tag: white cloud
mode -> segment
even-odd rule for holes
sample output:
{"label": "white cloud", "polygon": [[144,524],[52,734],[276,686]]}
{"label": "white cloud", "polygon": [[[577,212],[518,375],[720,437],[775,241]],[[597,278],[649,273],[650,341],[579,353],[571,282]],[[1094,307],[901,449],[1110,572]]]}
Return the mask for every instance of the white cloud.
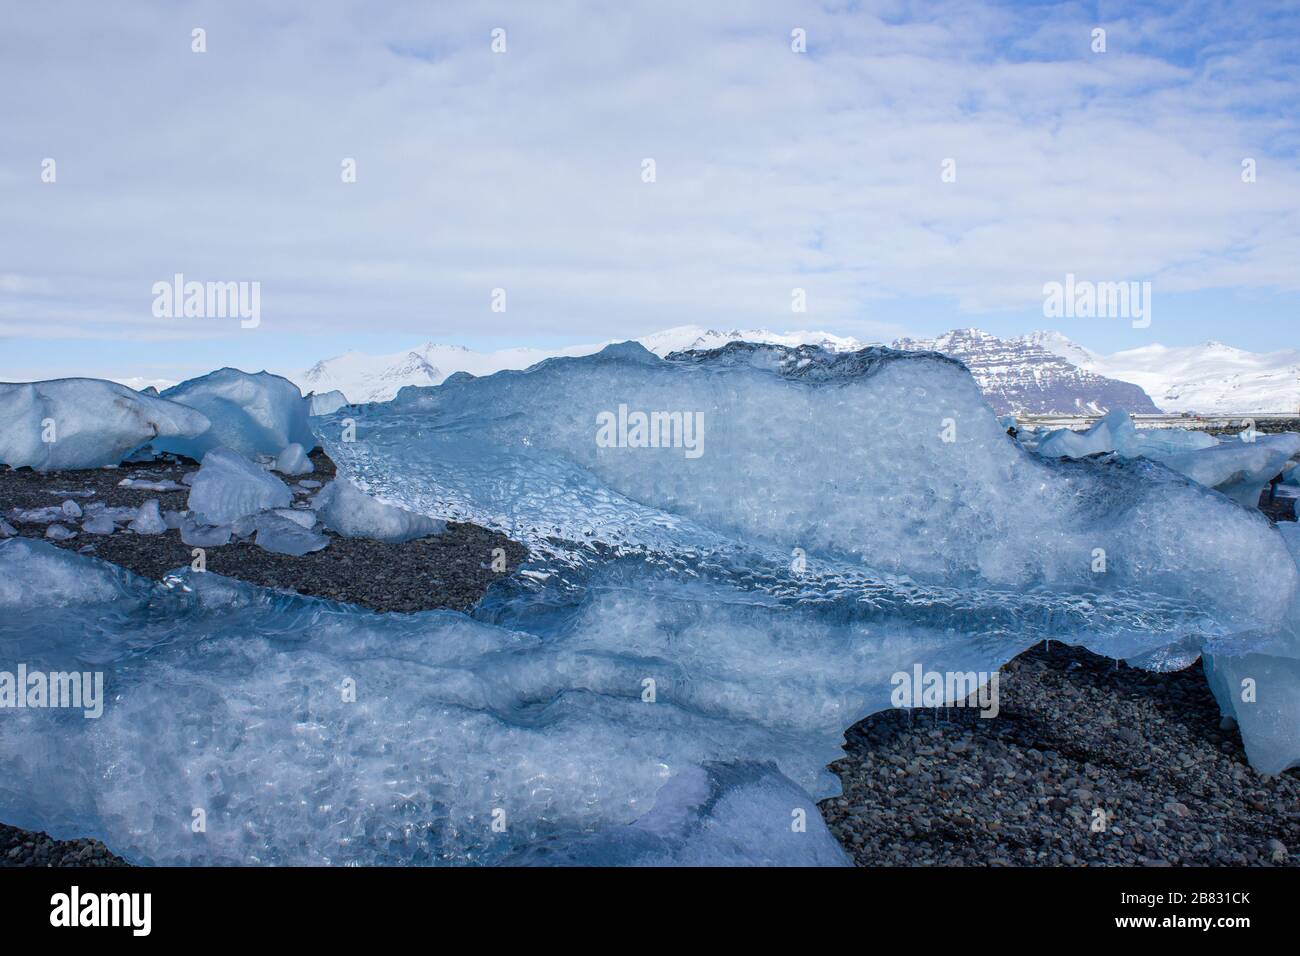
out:
{"label": "white cloud", "polygon": [[[262,282],[264,328],[279,335],[384,331],[451,340],[471,334],[608,338],[682,324],[825,328],[874,339],[899,333],[890,302],[949,295],[968,310],[1020,308],[1040,300],[1042,283],[1069,272],[1101,279],[1150,278],[1159,292],[1234,286],[1295,291],[1300,182],[1295,160],[1297,76],[1264,27],[1205,8],[1106,21],[1108,53],[1091,54],[1085,10],[938,5],[919,15],[896,4],[598,3],[201,4],[126,9],[89,2],[12,8],[0,51],[0,95],[7,133],[0,169],[5,228],[0,231],[0,336],[174,341],[211,336],[214,328],[150,316],[152,282],[172,276]],[[807,288],[809,313],[790,315],[791,287]],[[507,28],[509,53],[489,52],[491,27]],[[191,27],[207,28],[208,53],[189,52]],[[1241,157],[1258,159],[1258,183],[1240,182]],[[790,52],[789,33],[807,29],[809,54]],[[57,159],[58,183],[41,184],[39,162]],[[339,182],[344,157],[358,160],[358,183]],[[494,287],[508,289],[508,312],[488,310]],[[656,159],[658,182],[640,182],[642,158]],[[940,162],[956,159],[957,182],[940,182]]]}

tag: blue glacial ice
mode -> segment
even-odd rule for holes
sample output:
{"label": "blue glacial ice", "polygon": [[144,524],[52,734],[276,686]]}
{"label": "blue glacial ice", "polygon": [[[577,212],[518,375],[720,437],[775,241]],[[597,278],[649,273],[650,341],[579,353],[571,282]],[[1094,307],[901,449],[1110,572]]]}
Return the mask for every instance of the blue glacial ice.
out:
{"label": "blue glacial ice", "polygon": [[209,420],[197,409],[141,393],[122,385],[97,379],[74,378],[23,384],[0,383],[0,463],[15,467],[29,466],[39,471],[104,467],[117,464],[151,440],[191,441],[209,429]]}
{"label": "blue glacial ice", "polygon": [[[1300,766],[1300,592],[1294,596],[1281,627],[1266,635],[1249,635],[1243,640],[1231,638],[1208,643],[1202,662],[1209,684],[1224,715],[1233,717],[1239,726],[1246,751],[1252,765],[1266,773],[1278,773],[1290,767]],[[1296,562],[1300,566],[1300,526],[1293,522],[1279,522],[1278,527]]]}
{"label": "blue glacial ice", "polygon": [[329,482],[313,499],[313,505],[323,525],[345,537],[362,537],[390,543],[400,543],[418,538],[442,533],[446,528],[445,521],[414,512],[377,500],[359,489],[345,478]]}
{"label": "blue glacial ice", "polygon": [[339,390],[331,390],[323,393],[310,393],[306,397],[309,402],[309,411],[311,416],[321,416],[331,414],[348,404],[346,396]]}
{"label": "blue glacial ice", "polygon": [[216,448],[203,455],[201,466],[191,484],[187,504],[196,519],[210,525],[227,525],[238,519],[266,509],[288,507],[292,502],[292,493],[281,479],[239,454],[226,448]]}
{"label": "blue glacial ice", "polygon": [[[368,493],[434,519],[471,520],[509,533],[532,551],[521,573],[502,577],[472,613],[383,614],[265,590],[186,568],[155,585],[97,561],[19,538],[0,542],[0,665],[105,671],[109,699],[98,721],[68,711],[10,711],[0,728],[0,819],[66,836],[92,834],[135,861],[161,863],[845,863],[814,804],[839,786],[825,766],[839,756],[845,728],[888,706],[897,671],[989,672],[1044,637],[1075,643],[1158,670],[1185,667],[1211,647],[1216,674],[1289,641],[1300,575],[1281,535],[1260,515],[1147,459],[1045,460],[1008,437],[963,367],[936,355],[875,350],[839,354],[747,344],[660,359],[633,344],[578,359],[552,359],[530,369],[403,391],[394,402],[351,409],[356,440],[339,413],[313,421],[340,473]],[[1299,734],[1286,713],[1261,709],[1240,720],[1253,756],[1293,753]],[[1296,699],[1295,675],[1278,668],[1280,692]]]}
{"label": "blue glacial ice", "polygon": [[226,447],[248,458],[264,455],[277,456],[291,443],[297,443],[309,450],[317,445],[309,424],[310,403],[292,382],[267,372],[251,374],[232,368],[224,368],[198,378],[188,380],[162,391],[162,397],[198,410],[210,420],[211,428],[194,437],[165,437],[151,443],[156,451],[181,454],[199,461],[212,448]]}

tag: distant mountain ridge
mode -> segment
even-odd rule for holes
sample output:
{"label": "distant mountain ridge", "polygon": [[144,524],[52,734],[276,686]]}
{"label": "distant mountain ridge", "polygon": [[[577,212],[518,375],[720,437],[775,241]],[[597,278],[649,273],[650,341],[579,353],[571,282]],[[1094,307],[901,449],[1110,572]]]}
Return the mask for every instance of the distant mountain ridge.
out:
{"label": "distant mountain ridge", "polygon": [[[1210,414],[1295,411],[1300,402],[1300,351],[1264,354],[1247,352],[1217,343],[1176,348],[1154,345],[1105,356],[1092,352],[1055,331],[1038,331],[1006,340],[977,329],[957,329],[932,339],[904,338],[893,342],[893,348],[936,351],[964,362],[998,413],[1095,414],[1116,407],[1139,413],[1194,411]],[[378,356],[352,352],[317,362],[301,373],[287,373],[305,392],[341,391],[353,402],[388,401],[405,385],[437,385],[458,370],[480,376],[506,369],[523,369],[550,357],[589,355],[608,345],[608,341],[556,349],[514,348],[482,353],[459,346],[428,343],[410,351]],[[675,351],[706,350],[741,341],[792,346],[816,345],[834,352],[854,351],[872,343],[820,331],[720,330],[684,325],[648,335],[636,340],[661,357]]]}
{"label": "distant mountain ridge", "polygon": [[1139,384],[1165,413],[1192,412],[1206,414],[1296,413],[1300,406],[1300,349],[1257,354],[1213,341],[1194,346],[1172,347],[1154,344],[1103,356],[1090,352],[1056,333],[1036,333],[1043,347],[1090,372]]}
{"label": "distant mountain ridge", "polygon": [[971,372],[991,405],[999,414],[1018,413],[1041,414],[1097,414],[1113,408],[1121,408],[1134,413],[1154,414],[1161,411],[1139,385],[1106,377],[1078,367],[1035,341],[1033,335],[1015,339],[1002,339],[977,329],[970,328],[951,331],[933,339],[900,339],[893,344],[896,349],[935,351],[963,362]]}

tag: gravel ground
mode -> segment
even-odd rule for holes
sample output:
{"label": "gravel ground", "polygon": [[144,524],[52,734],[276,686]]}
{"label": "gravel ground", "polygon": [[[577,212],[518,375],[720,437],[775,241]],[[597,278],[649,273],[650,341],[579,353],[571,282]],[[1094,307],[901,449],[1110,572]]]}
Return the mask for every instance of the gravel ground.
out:
{"label": "gravel ground", "polygon": [[[1256,422],[1256,431],[1263,434],[1267,434],[1287,432],[1300,432],[1300,419],[1291,418],[1287,419],[1274,419],[1260,420]],[[1211,425],[1202,425],[1193,421],[1185,427],[1194,430],[1201,430],[1217,436],[1234,435],[1239,434],[1244,429],[1240,423],[1227,426]]]}
{"label": "gravel ground", "polygon": [[[325,549],[298,557],[271,553],[247,541],[205,548],[207,570],[258,585],[291,590],[317,597],[353,603],[378,611],[412,612],[437,608],[467,609],[477,602],[488,586],[502,574],[491,569],[494,548],[505,550],[507,574],[525,558],[527,549],[504,536],[475,525],[452,522],[445,533],[396,545],[326,533],[331,542]],[[0,511],[23,536],[43,539],[47,523],[20,523],[12,517],[11,508],[38,509],[74,499],[81,507],[94,500],[112,507],[137,506],[156,498],[162,511],[185,510],[189,490],[159,491],[118,487],[123,479],[181,482],[183,475],[196,469],[198,464],[183,458],[161,462],[122,465],[118,468],[42,473],[0,467]],[[122,529],[109,536],[80,533],[74,538],[49,543],[116,563],[142,576],[158,580],[167,572],[191,564],[192,547],[183,543],[176,529],[156,535],[139,535]],[[315,472],[288,479],[291,486],[304,479],[325,483],[334,476],[334,464],[319,450],[312,455]],[[294,497],[301,502],[311,492],[299,490]],[[80,522],[68,521],[64,525],[75,531]]]}
{"label": "gravel ground", "polygon": [[101,841],[91,839],[55,840],[43,832],[31,832],[0,824],[0,867],[119,867],[130,865],[109,851]]}
{"label": "gravel ground", "polygon": [[[1088,866],[1109,865],[1295,865],[1300,851],[1300,770],[1269,777],[1248,766],[1236,728],[1224,728],[1200,666],[1169,674],[1153,674],[1054,642],[1027,650],[1001,671],[999,715],[985,719],[973,708],[881,712],[860,722],[847,732],[846,756],[830,766],[841,778],[844,794],[819,804],[829,826],[858,865]],[[1105,811],[1105,830],[1094,833],[1097,807]]]}

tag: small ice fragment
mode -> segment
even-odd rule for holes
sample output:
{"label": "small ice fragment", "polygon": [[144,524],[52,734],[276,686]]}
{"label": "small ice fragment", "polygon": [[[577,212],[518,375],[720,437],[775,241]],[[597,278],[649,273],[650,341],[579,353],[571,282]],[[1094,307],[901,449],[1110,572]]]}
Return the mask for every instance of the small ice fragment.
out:
{"label": "small ice fragment", "polygon": [[61,509],[64,515],[71,519],[79,518],[83,515],[82,508],[74,501],[69,499],[62,502]]}
{"label": "small ice fragment", "polygon": [[280,453],[273,464],[273,470],[288,475],[310,474],[315,468],[302,445],[298,443],[290,443]]}
{"label": "small ice fragment", "polygon": [[47,526],[45,533],[45,537],[54,540],[65,540],[77,537],[76,533],[58,523]]}
{"label": "small ice fragment", "polygon": [[115,532],[116,526],[113,520],[105,514],[101,512],[94,515],[83,522],[82,529],[85,533],[100,535],[110,535]]}
{"label": "small ice fragment", "polygon": [[267,551],[298,556],[322,549],[328,545],[328,538],[307,529],[294,520],[290,520],[277,512],[260,513],[255,519],[256,531],[255,544]]}
{"label": "small ice fragment", "polygon": [[185,486],[170,480],[155,480],[126,478],[118,483],[118,487],[147,491],[164,492],[185,490]]}
{"label": "small ice fragment", "polygon": [[346,537],[362,537],[392,543],[399,543],[430,535],[440,534],[446,530],[446,522],[380,502],[361,491],[346,479],[336,479],[317,495],[315,501],[317,512],[324,526]]}
{"label": "small ice fragment", "polygon": [[182,542],[188,545],[196,547],[214,547],[223,546],[229,543],[231,535],[231,528],[226,525],[216,526],[200,525],[195,522],[191,516],[186,515],[180,526],[180,534]]}
{"label": "small ice fragment", "polygon": [[304,528],[309,529],[313,528],[317,522],[317,517],[315,513],[309,510],[296,510],[292,508],[286,509],[275,509],[273,513],[292,521]]}
{"label": "small ice fragment", "polygon": [[138,534],[145,535],[159,534],[168,529],[160,513],[159,505],[157,499],[150,499],[142,504],[137,512],[135,517],[128,526],[130,530]]}
{"label": "small ice fragment", "polygon": [[339,390],[332,390],[320,394],[312,393],[307,396],[309,403],[309,415],[314,416],[320,416],[329,415],[348,404],[346,396]]}

